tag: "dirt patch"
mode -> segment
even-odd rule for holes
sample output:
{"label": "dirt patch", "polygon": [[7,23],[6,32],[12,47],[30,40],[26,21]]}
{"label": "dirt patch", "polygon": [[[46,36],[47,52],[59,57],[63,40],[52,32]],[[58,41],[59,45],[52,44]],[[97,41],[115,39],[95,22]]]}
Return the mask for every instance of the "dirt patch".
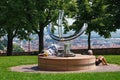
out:
{"label": "dirt patch", "polygon": [[24,65],[12,67],[10,69],[11,71],[22,72],[36,73],[74,73],[87,72],[111,72],[120,71],[120,66],[115,64],[110,64],[106,66],[105,64],[105,66],[103,65],[96,66],[96,68],[92,70],[86,70],[72,71],[47,71],[41,70],[39,69],[37,64],[32,64],[34,65]]}

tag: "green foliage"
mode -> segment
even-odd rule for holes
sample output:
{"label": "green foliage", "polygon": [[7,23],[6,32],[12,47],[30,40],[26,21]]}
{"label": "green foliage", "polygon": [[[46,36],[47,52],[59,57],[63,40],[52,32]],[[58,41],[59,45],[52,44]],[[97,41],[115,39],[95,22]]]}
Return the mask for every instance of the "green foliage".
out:
{"label": "green foliage", "polygon": [[76,20],[73,25],[72,28],[77,31],[80,31],[78,30],[82,27],[83,23],[87,23],[88,25],[88,29],[87,27],[86,33],[88,36],[88,49],[92,48],[90,46],[90,37],[92,36],[91,33],[93,31],[94,31],[99,34],[99,35],[104,37],[106,38],[111,37],[111,34],[109,34],[113,31],[116,31],[116,29],[115,25],[113,25],[114,20],[112,16],[111,17],[111,13],[108,10],[109,5],[108,3],[107,5],[105,0],[79,0],[78,3],[78,10]]}
{"label": "green foliage", "polygon": [[27,20],[25,18],[24,13],[23,15],[24,8],[21,1],[7,0],[6,0],[2,2],[0,8],[1,12],[0,21],[1,21],[0,26],[5,33],[6,34],[12,35],[12,37],[17,36],[19,36],[21,34],[26,34],[27,31],[25,31],[26,29],[25,28],[29,26],[27,25],[26,24]]}
{"label": "green foliage", "polygon": [[[120,18],[119,20],[120,14],[120,1],[118,0],[2,0],[0,3],[0,37],[6,35],[7,35],[8,39],[9,46],[8,50],[10,49],[12,41],[14,37],[17,37],[21,39],[25,39],[24,38],[28,40],[30,39],[29,36],[32,33],[34,33],[39,35],[39,42],[42,44],[39,44],[39,47],[42,47],[39,50],[43,49],[43,35],[44,27],[46,27],[49,23],[53,22],[53,24],[57,24],[56,22],[58,18],[58,11],[60,10],[64,10],[65,14],[65,17],[72,17],[76,18],[76,22],[70,28],[74,30],[79,31],[84,22],[87,22],[89,26],[86,32],[87,33],[94,31],[103,36],[106,38],[111,36],[110,33],[111,31],[115,31],[120,28]],[[65,34],[68,30],[68,24],[64,17],[64,21],[63,23],[65,27]]]}
{"label": "green foliage", "polygon": [[13,52],[24,52],[23,48],[22,48],[18,45],[17,44],[13,44]]}
{"label": "green foliage", "polygon": [[58,16],[59,10],[63,10],[65,11],[65,15],[73,16],[71,15],[72,13],[75,14],[76,8],[75,9],[76,5],[72,4],[75,3],[76,0],[56,0],[58,1],[54,0],[42,0],[38,1],[30,0],[28,1],[23,3],[23,6],[24,4],[26,11],[25,9],[26,19],[28,19],[29,23],[31,24],[33,29],[36,33],[41,32],[39,31],[41,27],[46,27],[49,23],[54,22],[56,22],[58,18]]}
{"label": "green foliage", "polygon": [[0,41],[0,50],[4,50],[7,46],[7,40],[5,38],[1,38]]}
{"label": "green foliage", "polygon": [[[23,5],[25,6],[25,12],[24,10],[26,17],[26,18],[29,22],[27,23],[30,24],[32,26],[32,30],[37,34],[38,34],[39,38],[39,51],[40,53],[43,49],[43,44],[44,46],[43,41],[44,41],[43,38],[44,32],[43,34],[44,30],[44,29],[49,23],[56,24],[56,22],[58,18],[59,9],[60,10],[64,10],[65,14],[66,15],[73,16],[71,15],[76,13],[75,12],[76,8],[73,7],[77,6],[72,3],[75,3],[76,0],[36,0],[38,1],[32,0],[27,0],[29,1],[24,1]],[[73,12],[70,12],[71,11]]]}
{"label": "green foliage", "polygon": [[3,36],[7,36],[8,43],[6,44],[8,44],[7,47],[7,55],[12,55],[12,46],[13,46],[12,42],[14,37],[19,37],[17,38],[24,39],[22,38],[26,39],[30,36],[27,36],[31,34],[29,33],[32,32],[31,25],[26,23],[28,23],[28,21],[25,16],[26,16],[25,13],[25,8],[23,4],[23,0],[5,0],[1,2],[0,5],[0,13],[1,11],[0,16],[0,30],[1,32],[0,37]]}
{"label": "green foliage", "polygon": [[[66,34],[67,32],[67,31],[71,30],[71,26],[70,28],[67,20],[69,18],[73,18],[74,19],[76,15],[76,13],[78,10],[77,0],[63,0],[63,2],[61,6],[62,6],[64,7],[58,10],[63,10],[64,12],[64,14],[62,24],[64,28],[64,32],[62,33]],[[55,26],[58,26],[58,23],[56,19],[53,23],[52,21],[53,27]],[[58,20],[58,16],[59,12],[57,15],[57,18]],[[53,30],[56,30],[54,28],[53,28]],[[53,31],[53,32],[54,32],[54,31]]]}
{"label": "green foliage", "polygon": [[[8,45],[9,45],[7,50],[10,50],[10,54],[11,52],[12,45],[11,44],[14,37],[17,37],[21,39],[25,39],[29,40],[29,35],[33,32],[39,35],[39,42],[42,44],[39,44],[39,47],[43,48],[43,35],[44,27],[46,27],[49,23],[54,22],[58,19],[58,11],[61,10],[65,10],[66,13],[65,14],[70,16],[71,14],[75,14],[75,9],[76,9],[73,3],[77,0],[5,0],[0,3],[0,30],[2,33],[1,32],[0,37],[6,35],[7,35],[8,39]],[[72,13],[69,12],[72,11]]]}
{"label": "green foliage", "polygon": [[78,20],[74,23],[78,26],[80,26],[76,29],[79,29],[82,25],[82,24],[86,22],[87,24],[88,22],[88,26],[89,26],[87,30],[87,34],[88,33],[92,31],[95,31],[96,32],[100,35],[106,37],[104,38],[110,37],[111,37],[111,36],[110,32],[115,31],[116,31],[116,28],[113,26],[112,21],[113,23],[113,18],[112,18],[110,13],[107,11],[109,4],[107,4],[106,5],[105,0],[83,0],[78,2],[79,10],[77,14],[78,14],[76,20]]}
{"label": "green foliage", "polygon": [[120,18],[119,20],[120,14],[120,1],[118,0],[104,0],[107,2],[105,3],[109,5],[107,10],[111,15],[112,19],[113,18],[112,22],[112,26],[113,24],[115,28],[120,29]]}

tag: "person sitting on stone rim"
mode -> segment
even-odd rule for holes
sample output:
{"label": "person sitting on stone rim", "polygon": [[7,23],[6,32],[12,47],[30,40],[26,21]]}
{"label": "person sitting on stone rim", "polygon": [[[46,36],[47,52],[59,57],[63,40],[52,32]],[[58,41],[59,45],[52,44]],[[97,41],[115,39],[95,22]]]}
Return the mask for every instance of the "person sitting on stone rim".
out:
{"label": "person sitting on stone rim", "polygon": [[49,49],[44,50],[42,54],[39,54],[39,56],[56,56],[58,54],[58,50],[59,46],[56,44],[52,44],[47,48]]}
{"label": "person sitting on stone rim", "polygon": [[[108,65],[108,64],[104,56],[101,55],[97,57],[95,61],[95,65],[97,66],[101,63],[104,65]],[[88,50],[88,55],[93,55],[93,51],[92,50]]]}

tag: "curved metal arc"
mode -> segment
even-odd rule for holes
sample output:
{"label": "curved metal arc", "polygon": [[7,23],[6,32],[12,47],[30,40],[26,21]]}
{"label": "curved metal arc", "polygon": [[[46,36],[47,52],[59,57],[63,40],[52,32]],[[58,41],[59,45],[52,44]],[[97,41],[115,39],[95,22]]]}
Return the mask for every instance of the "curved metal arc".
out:
{"label": "curved metal arc", "polygon": [[51,38],[57,41],[68,41],[74,39],[78,37],[82,34],[83,34],[86,29],[87,29],[88,25],[87,23],[84,23],[83,27],[79,30],[79,32],[67,37],[59,37],[51,33],[50,28],[50,24],[47,28],[49,29],[47,29],[49,34]]}

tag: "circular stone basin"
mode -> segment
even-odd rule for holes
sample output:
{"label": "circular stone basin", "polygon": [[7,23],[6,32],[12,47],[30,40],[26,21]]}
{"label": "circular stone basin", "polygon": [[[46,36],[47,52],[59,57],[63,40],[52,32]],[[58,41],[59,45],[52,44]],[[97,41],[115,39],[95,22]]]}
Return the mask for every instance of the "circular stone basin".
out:
{"label": "circular stone basin", "polygon": [[38,55],[38,67],[41,69],[39,70],[43,70],[58,71],[73,71],[82,70],[95,69],[95,56],[86,55],[76,54],[76,56],[74,57],[63,57],[51,56],[43,57]]}

